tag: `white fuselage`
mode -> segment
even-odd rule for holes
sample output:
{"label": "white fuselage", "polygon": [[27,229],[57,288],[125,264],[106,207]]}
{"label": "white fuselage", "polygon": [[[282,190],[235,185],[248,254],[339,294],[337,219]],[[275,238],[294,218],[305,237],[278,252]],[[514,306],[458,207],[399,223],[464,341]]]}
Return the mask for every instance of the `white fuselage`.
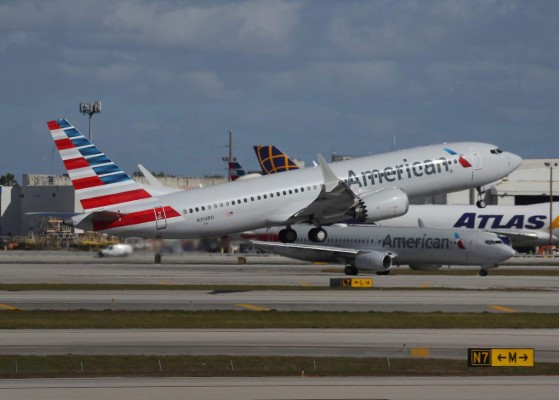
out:
{"label": "white fuselage", "polygon": [[[371,251],[394,253],[396,257],[393,261],[394,265],[409,264],[480,265],[492,265],[497,264],[511,257],[515,254],[514,250],[500,240],[497,235],[485,232],[463,229],[414,228],[383,227],[367,225],[334,225],[327,227],[328,239],[319,245],[310,242],[303,234],[306,228],[303,226],[295,228],[302,233],[296,243],[319,246],[346,248],[358,250],[366,252]],[[295,248],[280,247],[272,249],[274,253],[293,258],[309,261],[341,261],[335,255],[319,251],[314,253],[302,252]]]}
{"label": "white fuselage", "polygon": [[533,246],[549,244],[551,223],[552,244],[558,244],[559,226],[559,202],[554,202],[552,208],[554,216],[550,222],[550,203],[518,206],[504,206],[494,205],[481,209],[471,205],[410,205],[407,214],[393,219],[379,222],[379,226],[418,226],[420,219],[424,227],[477,229],[505,233],[509,231],[513,233],[527,233],[527,235],[521,235],[511,236],[512,243],[517,246]]}
{"label": "white fuselage", "polygon": [[[96,230],[123,236],[174,238],[192,238],[218,236],[260,228],[290,224],[289,219],[298,212],[304,209],[318,197],[324,182],[324,177],[319,167],[314,167],[203,188],[166,194],[142,200],[100,209],[129,215],[128,218],[94,226],[87,219],[75,221],[75,226],[88,230]],[[428,146],[337,162],[329,165],[339,180],[345,180],[356,195],[360,196],[388,188],[401,188],[410,198],[460,190],[484,185],[502,178],[519,166],[521,158],[511,153],[504,152],[493,154],[494,145],[471,142],[462,142]],[[154,210],[156,221],[143,222],[141,217],[131,223],[130,215],[143,215]],[[471,166],[465,167],[458,161],[461,154],[470,161]],[[447,152],[450,147],[454,155]]]}

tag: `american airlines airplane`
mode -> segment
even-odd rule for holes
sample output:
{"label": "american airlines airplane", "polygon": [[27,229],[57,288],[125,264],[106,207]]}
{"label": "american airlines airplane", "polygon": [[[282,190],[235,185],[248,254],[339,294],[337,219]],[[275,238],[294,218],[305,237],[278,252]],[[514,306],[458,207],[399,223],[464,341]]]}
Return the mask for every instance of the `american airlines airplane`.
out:
{"label": "american airlines airplane", "polygon": [[187,239],[191,238],[212,237],[272,226],[286,226],[279,233],[281,242],[295,242],[298,233],[291,226],[298,223],[309,223],[314,226],[306,235],[313,243],[327,240],[327,232],[322,226],[353,217],[365,222],[373,222],[406,214],[410,198],[476,187],[481,194],[485,185],[506,176],[520,165],[521,158],[513,153],[504,152],[494,145],[476,142],[463,142],[426,146],[328,164],[318,154],[319,166],[292,171],[187,191],[168,191],[161,187],[144,186],[134,181],[64,118],[48,122],[49,129],[66,168],[84,212],[67,219],[65,223],[81,229],[125,236]]}
{"label": "american airlines airplane", "polygon": [[[417,228],[379,227],[368,225],[350,225],[336,224],[328,228],[328,238],[323,244],[313,244],[303,237],[295,243],[285,243],[270,241],[250,241],[255,246],[280,255],[307,261],[341,262],[346,264],[345,275],[356,275],[360,272],[375,272],[379,274],[388,274],[393,265],[408,264],[412,269],[425,270],[439,269],[442,265],[481,265],[480,276],[486,276],[489,269],[498,267],[498,263],[503,262],[514,255],[515,251],[507,245],[495,234],[465,229]],[[306,228],[297,225],[296,230],[301,231]]]}
{"label": "american airlines airplane", "polygon": [[393,219],[376,223],[381,226],[416,226],[447,228],[466,228],[483,230],[508,237],[514,247],[532,247],[549,244],[550,234],[550,227],[552,244],[559,244],[559,202],[554,202],[552,208],[555,212],[551,221],[549,220],[550,212],[550,203],[543,203],[530,205],[508,206],[491,205],[481,210],[471,205],[410,205],[407,214]]}

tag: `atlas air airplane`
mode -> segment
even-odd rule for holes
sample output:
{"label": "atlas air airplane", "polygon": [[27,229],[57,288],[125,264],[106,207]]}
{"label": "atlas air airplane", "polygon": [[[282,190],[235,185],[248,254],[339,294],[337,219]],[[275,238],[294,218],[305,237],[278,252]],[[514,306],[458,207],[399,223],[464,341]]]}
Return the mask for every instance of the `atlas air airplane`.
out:
{"label": "atlas air airplane", "polygon": [[328,164],[319,153],[317,167],[297,170],[186,191],[169,190],[165,188],[139,184],[131,178],[64,118],[48,122],[48,126],[84,211],[66,220],[66,224],[88,231],[96,231],[122,236],[169,238],[183,239],[219,236],[267,227],[284,226],[279,235],[281,242],[295,242],[298,233],[291,226],[298,223],[309,223],[313,226],[306,234],[312,242],[322,242],[327,239],[327,232],[322,226],[353,217],[365,222],[372,222],[404,215],[407,211],[410,198],[477,187],[481,193],[483,186],[507,175],[520,165],[521,158],[515,154],[501,151],[497,146],[476,142],[461,142],[426,146]]}
{"label": "atlas air airplane", "polygon": [[[514,255],[515,251],[507,245],[495,234],[479,231],[464,229],[382,227],[367,225],[352,225],[336,224],[328,228],[328,238],[324,243],[318,244],[311,243],[303,236],[294,243],[285,243],[270,241],[250,241],[253,245],[280,255],[307,261],[320,262],[338,262],[345,263],[345,275],[356,275],[360,272],[375,272],[379,274],[387,274],[394,265],[408,264],[412,269],[425,270],[439,269],[444,265],[481,265],[480,276],[486,276],[488,269],[495,268],[501,263]],[[296,230],[301,233],[305,228],[297,225]]]}
{"label": "atlas air airplane", "polygon": [[555,212],[550,222],[550,203],[544,203],[529,205],[510,206],[490,205],[483,210],[471,205],[410,205],[407,214],[388,221],[379,222],[378,225],[385,226],[417,226],[447,228],[464,228],[484,230],[508,237],[513,247],[532,247],[549,244],[550,232],[552,244],[559,244],[559,202],[554,202],[551,207]]}

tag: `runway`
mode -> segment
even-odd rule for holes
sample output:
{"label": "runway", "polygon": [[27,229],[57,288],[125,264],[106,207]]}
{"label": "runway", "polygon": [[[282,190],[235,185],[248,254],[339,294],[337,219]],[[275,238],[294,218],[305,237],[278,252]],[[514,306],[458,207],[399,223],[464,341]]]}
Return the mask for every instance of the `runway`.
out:
{"label": "runway", "polygon": [[47,310],[72,310],[79,309],[102,310],[185,310],[189,311],[206,310],[241,310],[316,311],[376,311],[387,312],[396,311],[419,312],[492,312],[505,313],[522,312],[545,313],[559,313],[559,300],[556,292],[532,291],[513,292],[509,291],[466,291],[430,290],[353,290],[288,291],[223,291],[177,290],[122,290],[98,291],[0,291],[0,309]]}
{"label": "runway", "polygon": [[93,400],[102,399],[111,400],[132,398],[138,400],[187,398],[205,400],[225,399],[234,400],[245,400],[250,399],[273,400],[337,399],[348,400],[362,399],[441,400],[470,400],[474,399],[495,400],[523,400],[531,398],[541,400],[555,400],[559,391],[559,382],[556,377],[409,377],[384,378],[380,377],[320,378],[304,377],[262,378],[142,378],[76,379],[46,379],[0,380],[0,398],[14,400],[73,400],[78,398],[82,400]]}
{"label": "runway", "polygon": [[334,329],[110,329],[86,329],[82,330],[66,329],[19,329],[0,331],[0,354],[38,355],[67,354],[102,355],[265,355],[375,357],[410,358],[409,348],[428,348],[430,358],[466,359],[468,347],[511,348],[536,348],[536,362],[559,362],[559,343],[556,330],[552,329]]}
{"label": "runway", "polygon": [[[329,286],[330,278],[345,278],[339,265],[294,264],[281,257],[259,257],[256,265],[252,259],[250,264],[238,265],[234,257],[204,257],[199,260],[196,256],[188,256],[192,264],[179,263],[173,264],[151,264],[138,262],[133,259],[112,259],[109,264],[87,253],[88,257],[81,256],[88,263],[81,263],[72,253],[67,258],[60,255],[55,256],[47,254],[42,258],[40,252],[34,252],[37,262],[30,262],[30,255],[10,256],[7,262],[3,257],[0,266],[0,282],[5,283],[68,283],[99,284],[214,285],[258,285],[281,286]],[[478,269],[473,267],[466,269],[472,274],[464,276],[445,275],[444,269],[437,275],[418,274],[414,275],[396,275],[381,276],[373,275],[362,275],[374,278],[374,286],[380,288],[442,288],[487,290],[492,289],[528,289],[559,291],[559,276],[493,276],[481,277],[477,275]],[[527,269],[532,268],[554,270],[558,267],[506,267]]]}

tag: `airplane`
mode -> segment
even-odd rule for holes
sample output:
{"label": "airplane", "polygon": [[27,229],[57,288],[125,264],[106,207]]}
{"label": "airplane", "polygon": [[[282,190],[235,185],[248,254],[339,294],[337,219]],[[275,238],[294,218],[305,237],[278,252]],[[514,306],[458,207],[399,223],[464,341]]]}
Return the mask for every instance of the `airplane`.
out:
{"label": "airplane", "polygon": [[[340,262],[346,265],[344,272],[348,275],[356,275],[360,272],[375,272],[380,275],[387,275],[394,265],[408,264],[413,270],[436,270],[447,264],[458,265],[481,265],[480,275],[486,277],[488,269],[497,268],[498,264],[513,256],[516,252],[501,240],[496,234],[466,229],[381,227],[372,225],[354,225],[336,224],[328,228],[328,238],[324,243],[318,244],[310,243],[304,236],[293,243],[283,243],[274,241],[273,233],[267,232],[267,241],[249,240],[254,246],[286,257],[315,262]],[[255,235],[246,234],[245,239],[262,236],[262,232]],[[306,227],[296,226],[296,230],[304,230]]]}
{"label": "airplane", "polygon": [[[550,202],[530,205],[490,205],[482,211],[472,205],[410,205],[407,214],[390,220],[375,223],[380,226],[417,226],[447,228],[466,228],[483,230],[507,237],[514,248],[528,248],[549,244],[551,227],[551,240],[553,245],[559,244],[559,215],[555,213],[551,223],[549,219],[550,213]],[[552,210],[559,210],[559,202],[552,203]]]}
{"label": "airplane", "polygon": [[138,183],[132,179],[65,119],[48,121],[48,127],[68,173],[84,212],[65,220],[65,224],[89,231],[96,231],[122,236],[190,239],[191,238],[212,237],[272,226],[286,226],[278,233],[282,242],[294,242],[298,236],[292,225],[299,223],[313,224],[307,235],[312,242],[324,242],[327,238],[327,232],[322,226],[354,216],[364,222],[371,222],[406,214],[410,197],[424,196],[476,187],[481,196],[485,185],[506,176],[520,165],[522,159],[513,153],[501,151],[496,145],[477,142],[460,142],[427,146],[353,159],[330,164],[318,153],[319,166],[264,176],[258,179],[242,180],[189,191],[162,193],[160,189]]}
{"label": "airplane", "polygon": [[[410,205],[407,213],[401,216],[375,223],[380,226],[411,226],[447,228],[464,228],[479,229],[495,233],[508,239],[512,247],[518,249],[525,249],[543,245],[548,245],[550,240],[550,231],[549,214],[550,206],[549,202],[539,204],[515,206],[505,205],[490,205],[483,211],[472,205]],[[266,169],[264,162],[267,158],[259,155],[257,149],[264,148],[270,148],[269,152],[274,154],[275,164],[280,166],[288,162],[293,163],[286,154],[274,146],[254,146],[262,169]],[[555,245],[559,244],[559,214],[554,214],[551,224],[551,243]],[[551,210],[559,210],[559,202],[554,202]]]}

